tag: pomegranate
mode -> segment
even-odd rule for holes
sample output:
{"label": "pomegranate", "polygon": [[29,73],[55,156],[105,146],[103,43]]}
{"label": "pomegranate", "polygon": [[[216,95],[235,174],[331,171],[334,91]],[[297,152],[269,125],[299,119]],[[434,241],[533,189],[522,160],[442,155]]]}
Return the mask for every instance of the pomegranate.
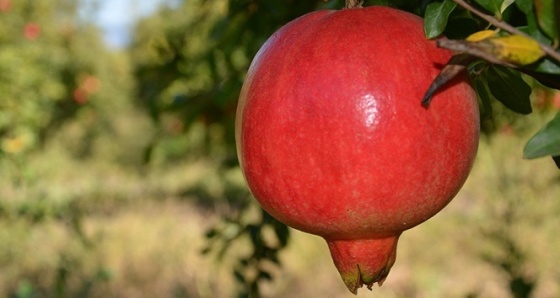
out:
{"label": "pomegranate", "polygon": [[424,38],[422,19],[409,13],[386,7],[369,7],[352,9],[315,11],[293,20],[270,37],[257,54],[248,71],[239,99],[236,123],[236,141],[241,167],[251,192],[266,211],[282,222],[294,228],[323,237],[327,243],[336,267],[349,290],[355,294],[362,285],[382,284],[395,261],[397,241],[402,232],[423,222],[437,213],[455,196],[467,178],[477,151],[479,132],[479,117],[476,95],[464,78],[457,79],[435,95],[429,108],[422,106],[421,101],[425,91],[452,54]]}
{"label": "pomegranate", "polygon": [[28,22],[24,27],[24,37],[29,40],[34,40],[38,38],[40,36],[41,32],[41,27],[37,24],[32,22]]}

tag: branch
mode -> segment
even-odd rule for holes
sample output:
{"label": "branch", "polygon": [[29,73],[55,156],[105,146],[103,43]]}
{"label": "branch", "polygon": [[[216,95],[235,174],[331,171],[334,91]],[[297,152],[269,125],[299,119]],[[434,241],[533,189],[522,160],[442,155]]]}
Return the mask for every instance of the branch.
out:
{"label": "branch", "polygon": [[[492,16],[483,13],[476,9],[472,6],[467,3],[463,0],[452,0],[456,3],[465,9],[469,11],[478,16],[484,20],[498,28],[502,29],[510,33],[524,36],[533,39],[532,37],[503,21],[501,21]],[[540,48],[550,57],[560,63],[560,53],[556,51],[553,47],[547,45],[540,42],[539,43]]]}

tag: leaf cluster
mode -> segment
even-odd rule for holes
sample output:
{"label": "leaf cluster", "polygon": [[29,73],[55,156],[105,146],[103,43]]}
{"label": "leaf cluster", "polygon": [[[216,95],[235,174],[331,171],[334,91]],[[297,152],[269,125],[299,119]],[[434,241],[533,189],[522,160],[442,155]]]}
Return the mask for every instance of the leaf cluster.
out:
{"label": "leaf cluster", "polygon": [[228,251],[242,238],[248,238],[251,248],[249,253],[235,260],[233,274],[235,279],[242,287],[238,294],[238,297],[260,297],[260,291],[259,284],[264,281],[268,281],[272,280],[273,276],[270,270],[270,265],[281,266],[278,253],[287,246],[290,234],[288,227],[275,219],[263,210],[259,208],[259,218],[256,220],[251,220],[241,217],[228,219],[210,229],[205,235],[208,240],[208,246],[203,249],[202,254],[216,253],[218,261],[223,261]]}
{"label": "leaf cluster", "polygon": [[[521,114],[530,114],[532,110],[530,98],[532,88],[527,82],[528,76],[549,88],[560,89],[560,55],[558,49],[560,38],[560,3],[552,0],[533,1],[527,0],[475,0],[470,3],[460,0],[431,1],[427,6],[424,14],[425,20],[425,33],[428,38],[436,38],[443,34],[459,41],[446,43],[449,48],[474,58],[463,65],[470,75],[479,98],[482,116],[492,117],[492,102],[497,101],[513,112]],[[528,159],[551,155],[556,161],[560,153],[560,135],[559,112],[553,120],[546,125],[533,137],[528,142],[524,150],[524,157]],[[486,37],[479,37],[481,33],[492,32]]]}

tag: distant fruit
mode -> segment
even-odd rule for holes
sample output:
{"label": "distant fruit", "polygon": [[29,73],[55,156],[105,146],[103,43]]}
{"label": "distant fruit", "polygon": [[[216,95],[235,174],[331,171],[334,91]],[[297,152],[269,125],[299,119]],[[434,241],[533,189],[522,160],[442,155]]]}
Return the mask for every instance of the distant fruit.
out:
{"label": "distant fruit", "polygon": [[12,4],[11,0],[0,0],[0,12],[7,12],[11,10]]}
{"label": "distant fruit", "polygon": [[27,23],[24,27],[24,37],[29,40],[34,40],[38,38],[40,36],[41,32],[41,28],[38,24],[31,22],[29,23]]}
{"label": "distant fruit", "polygon": [[479,135],[479,118],[476,95],[465,79],[459,79],[437,93],[429,107],[422,107],[421,100],[425,91],[452,54],[424,38],[422,19],[411,14],[386,7],[369,7],[336,11],[326,10],[309,13],[285,25],[266,42],[253,60],[241,91],[236,120],[236,140],[241,167],[251,191],[265,210],[282,222],[294,228],[321,236],[326,240],[335,264],[349,290],[354,293],[364,284],[370,287],[385,280],[395,260],[397,241],[402,232],[423,222],[437,213],[455,196],[467,178],[476,154]]}

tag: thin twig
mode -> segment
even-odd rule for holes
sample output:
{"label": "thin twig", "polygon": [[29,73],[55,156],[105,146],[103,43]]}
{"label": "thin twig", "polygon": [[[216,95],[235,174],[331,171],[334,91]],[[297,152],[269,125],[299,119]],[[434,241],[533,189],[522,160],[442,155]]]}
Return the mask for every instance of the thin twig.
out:
{"label": "thin twig", "polygon": [[[463,0],[452,0],[456,3],[462,7],[483,19],[496,27],[504,30],[510,33],[524,36],[533,39],[535,39],[525,33],[519,30],[505,22],[499,20],[494,17],[481,12],[473,7]],[[539,43],[540,48],[550,57],[560,63],[560,53],[550,46],[544,44],[540,42]]]}

